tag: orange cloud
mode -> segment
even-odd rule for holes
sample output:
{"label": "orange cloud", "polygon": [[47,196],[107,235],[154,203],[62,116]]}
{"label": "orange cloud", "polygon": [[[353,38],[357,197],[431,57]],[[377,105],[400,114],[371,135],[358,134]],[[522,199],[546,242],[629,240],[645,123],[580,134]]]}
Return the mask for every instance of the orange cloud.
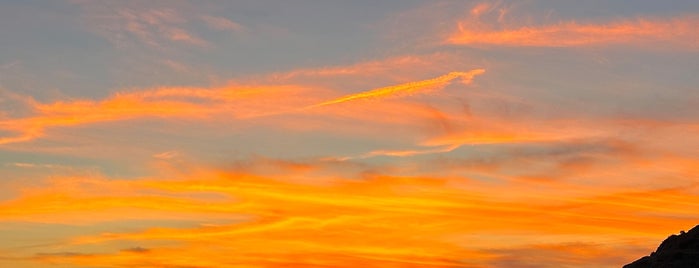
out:
{"label": "orange cloud", "polygon": [[[241,266],[309,265],[351,267],[361,264],[365,267],[436,267],[489,266],[507,259],[513,248],[528,248],[542,260],[564,256],[582,259],[592,256],[610,257],[599,265],[612,265],[621,258],[631,258],[615,250],[621,246],[651,245],[658,236],[671,232],[678,226],[690,226],[699,219],[691,213],[699,208],[695,187],[657,190],[597,189],[589,185],[542,185],[520,184],[515,181],[505,184],[486,183],[464,179],[407,178],[378,176],[357,179],[327,178],[323,184],[297,183],[287,177],[308,167],[287,167],[290,174],[269,178],[254,175],[215,171],[187,174],[176,180],[143,179],[132,181],[68,178],[53,181],[50,185],[25,191],[19,198],[0,204],[0,222],[25,221],[95,225],[121,219],[162,220],[195,219],[202,224],[192,227],[164,228],[146,223],[135,226],[137,230],[67,237],[61,249],[72,254],[59,254],[48,251],[36,256],[35,261],[90,267],[108,263],[147,267],[189,265],[202,267]],[[564,245],[572,243],[600,243],[600,247],[575,249]],[[123,250],[126,243],[148,250]],[[102,248],[101,252],[83,252],[83,248]],[[236,254],[223,256],[216,253],[235,250]]]}
{"label": "orange cloud", "polygon": [[135,119],[149,117],[172,118],[208,118],[223,113],[238,119],[258,116],[287,110],[294,105],[301,106],[306,97],[300,93],[308,91],[310,87],[280,86],[231,86],[217,89],[185,88],[160,88],[136,92],[118,93],[106,99],[100,101],[88,100],[60,101],[47,104],[32,102],[31,107],[34,111],[35,115],[22,118],[6,118],[0,121],[0,129],[19,134],[13,137],[0,137],[0,144],[5,144],[32,140],[45,135],[46,128],[75,126],[93,123]]}
{"label": "orange cloud", "polygon": [[486,11],[485,7],[479,6],[472,11],[475,16],[458,24],[458,31],[450,35],[445,42],[449,44],[464,45],[528,46],[549,47],[567,47],[618,44],[628,44],[640,46],[650,46],[658,44],[695,49],[699,48],[696,42],[699,32],[694,25],[699,24],[699,20],[696,16],[668,19],[643,19],[612,22],[607,24],[587,24],[575,22],[566,22],[550,25],[514,27],[510,26],[489,26],[479,21],[478,15]]}
{"label": "orange cloud", "polygon": [[[232,85],[227,87],[210,89],[200,88],[160,88],[130,92],[121,92],[101,101],[87,100],[61,101],[46,104],[33,102],[27,104],[36,112],[33,116],[21,118],[7,118],[0,121],[0,129],[17,134],[13,136],[0,138],[0,144],[6,144],[33,140],[44,135],[46,128],[75,126],[94,123],[136,119],[149,117],[170,118],[191,118],[217,120],[243,120],[278,115],[297,114],[293,117],[312,115],[319,118],[336,115],[355,118],[370,122],[375,121],[376,116],[362,116],[359,109],[334,113],[327,111],[319,112],[309,111],[315,108],[367,99],[384,98],[390,96],[403,96],[426,90],[442,87],[454,79],[460,78],[465,83],[470,83],[474,76],[481,74],[485,70],[477,69],[467,72],[452,72],[436,78],[375,89],[330,100],[322,101],[330,90],[308,86],[280,85],[256,86]],[[415,108],[418,114],[426,109],[405,103],[387,104],[409,113]],[[395,118],[386,118],[386,122],[395,121]],[[216,116],[227,114],[225,119]],[[295,126],[297,121],[291,121]]]}

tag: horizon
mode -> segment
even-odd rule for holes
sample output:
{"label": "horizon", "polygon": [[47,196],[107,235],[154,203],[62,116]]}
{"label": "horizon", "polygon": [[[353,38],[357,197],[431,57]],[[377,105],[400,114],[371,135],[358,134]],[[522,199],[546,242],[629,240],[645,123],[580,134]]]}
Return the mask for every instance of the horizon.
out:
{"label": "horizon", "polygon": [[319,1],[125,1],[63,0],[55,1],[2,1],[0,10],[0,267],[405,267],[620,267],[652,252],[664,238],[699,225],[699,18],[699,2],[690,0],[617,2],[601,1]]}

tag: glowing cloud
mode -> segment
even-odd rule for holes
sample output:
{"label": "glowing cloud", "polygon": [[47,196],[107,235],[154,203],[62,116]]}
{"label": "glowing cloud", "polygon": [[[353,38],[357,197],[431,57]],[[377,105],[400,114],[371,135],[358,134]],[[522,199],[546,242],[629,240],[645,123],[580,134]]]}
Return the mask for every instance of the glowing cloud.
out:
{"label": "glowing cloud", "polygon": [[[46,128],[75,126],[94,123],[136,119],[149,117],[172,118],[194,118],[205,119],[221,113],[228,113],[237,118],[260,116],[278,110],[288,110],[287,106],[304,101],[300,93],[306,91],[309,87],[283,86],[232,86],[223,88],[212,89],[196,88],[158,88],[144,91],[117,93],[106,99],[98,101],[90,100],[59,101],[46,104],[34,102],[29,103],[35,115],[21,118],[5,118],[0,121],[0,129],[19,134],[13,137],[0,137],[0,144],[4,144],[29,141],[42,136]],[[279,96],[287,96],[282,102]],[[267,100],[265,103],[259,102],[260,99]]]}
{"label": "glowing cloud", "polygon": [[[207,171],[188,175],[179,180],[146,179],[133,182],[80,178],[55,179],[50,185],[25,192],[21,197],[1,204],[0,222],[21,220],[34,222],[98,224],[118,220],[181,220],[192,217],[205,224],[192,227],[168,228],[140,224],[139,231],[112,232],[66,237],[61,247],[72,254],[43,253],[33,259],[38,262],[50,262],[89,267],[106,263],[118,263],[140,266],[155,262],[159,265],[183,265],[195,263],[200,266],[210,267],[234,264],[244,266],[309,264],[354,267],[360,262],[365,267],[420,265],[430,267],[488,266],[509,257],[513,248],[528,248],[540,254],[561,254],[556,248],[566,251],[568,243],[591,243],[606,239],[620,240],[653,233],[698,220],[691,213],[699,203],[691,188],[642,191],[623,189],[601,191],[589,187],[554,184],[557,194],[546,196],[520,190],[532,186],[519,184],[494,185],[454,179],[410,178],[375,176],[363,180],[333,179],[321,184],[299,184],[282,176],[274,179],[219,171]],[[79,251],[86,246],[108,249],[98,254]],[[125,241],[149,250],[123,250]],[[581,262],[590,255],[566,253],[569,257]],[[234,256],[212,253],[236,248]],[[659,215],[677,215],[670,221],[658,221]],[[485,194],[495,192],[524,193],[504,196]],[[589,253],[606,255],[607,250],[599,249]],[[157,241],[170,241],[169,246],[158,246]],[[550,244],[542,245],[538,242],[545,238]]]}

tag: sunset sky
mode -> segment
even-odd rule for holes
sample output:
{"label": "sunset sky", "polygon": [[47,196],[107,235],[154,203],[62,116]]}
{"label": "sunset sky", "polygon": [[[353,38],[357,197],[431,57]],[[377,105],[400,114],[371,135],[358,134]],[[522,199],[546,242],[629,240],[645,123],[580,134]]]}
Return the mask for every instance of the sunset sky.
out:
{"label": "sunset sky", "polygon": [[619,267],[651,252],[666,236],[699,225],[699,0],[580,1],[566,0],[484,1],[415,1],[411,0],[353,1],[184,1],[0,0],[0,267],[100,267],[157,267],[202,268],[225,267]]}

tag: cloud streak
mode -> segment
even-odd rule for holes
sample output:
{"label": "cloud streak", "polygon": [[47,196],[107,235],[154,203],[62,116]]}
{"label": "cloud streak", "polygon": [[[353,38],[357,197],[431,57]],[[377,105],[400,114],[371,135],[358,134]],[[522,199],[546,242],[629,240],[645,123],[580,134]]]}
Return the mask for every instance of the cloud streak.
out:
{"label": "cloud streak", "polygon": [[[661,44],[665,47],[683,48],[693,50],[699,49],[696,41],[699,36],[699,31],[694,27],[699,21],[699,16],[695,15],[670,18],[644,18],[621,20],[604,23],[591,23],[571,21],[563,21],[551,24],[546,23],[527,25],[520,23],[509,23],[504,19],[504,15],[511,13],[507,7],[500,7],[487,4],[482,4],[474,7],[471,11],[470,16],[458,23],[458,30],[452,33],[446,38],[445,43],[455,45],[484,46],[537,47],[575,47],[621,45],[631,45],[636,47],[657,48]],[[497,21],[491,24],[485,19],[497,12]]]}
{"label": "cloud streak", "polygon": [[[653,234],[694,222],[697,218],[689,212],[699,203],[695,194],[696,188],[649,190],[607,189],[601,193],[587,186],[557,185],[558,195],[526,195],[498,196],[483,193],[518,192],[517,188],[528,186],[514,184],[500,185],[466,182],[461,179],[405,178],[378,175],[359,180],[349,179],[331,179],[321,184],[295,182],[288,174],[272,178],[210,170],[201,173],[187,174],[176,180],[148,179],[130,182],[84,178],[64,178],[44,187],[25,192],[22,197],[2,204],[0,221],[27,221],[53,223],[76,223],[95,225],[116,220],[132,219],[171,220],[193,217],[212,224],[180,228],[167,228],[145,225],[138,231],[114,232],[68,237],[63,247],[76,254],[45,254],[36,260],[91,267],[103,263],[177,265],[194,264],[211,267],[234,263],[238,265],[274,265],[300,263],[346,267],[360,263],[367,267],[418,265],[439,267],[482,266],[502,262],[511,257],[513,248],[527,248],[543,259],[560,257],[562,253],[581,262],[588,254],[571,254],[565,245],[573,242],[602,243],[610,239],[617,241]],[[82,254],[77,249],[89,245],[115,249],[102,254]],[[123,250],[123,241],[130,241],[150,250]],[[237,248],[237,257],[214,255],[209,253]],[[590,254],[609,256],[604,244],[602,249],[592,248]],[[167,247],[160,247],[152,241],[177,242]],[[542,239],[550,242],[548,246],[531,247]],[[176,257],[187,251],[187,258]],[[610,258],[605,265],[618,259]],[[226,198],[212,199],[212,195]],[[401,228],[394,228],[399,221]]]}
{"label": "cloud streak", "polygon": [[203,21],[210,27],[219,30],[224,30],[228,31],[237,32],[243,31],[246,29],[240,24],[232,21],[223,17],[211,16],[202,16],[201,19]]}
{"label": "cloud streak", "polygon": [[308,109],[330,105],[365,99],[374,99],[388,96],[405,95],[412,94],[420,90],[443,86],[447,83],[457,78],[461,78],[463,83],[470,83],[475,76],[486,72],[484,69],[477,69],[467,72],[451,72],[445,75],[431,79],[413,82],[375,89],[355,94],[349,95],[310,106],[307,107]]}

